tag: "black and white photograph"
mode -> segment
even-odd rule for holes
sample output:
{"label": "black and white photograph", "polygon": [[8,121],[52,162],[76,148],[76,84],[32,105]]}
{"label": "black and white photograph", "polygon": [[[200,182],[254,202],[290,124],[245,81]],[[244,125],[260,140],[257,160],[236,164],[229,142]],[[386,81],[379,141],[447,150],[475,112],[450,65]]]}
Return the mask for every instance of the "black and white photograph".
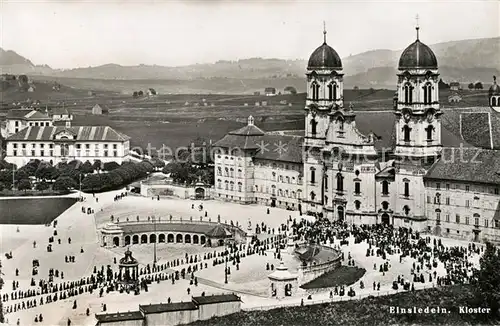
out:
{"label": "black and white photograph", "polygon": [[0,0],[0,326],[283,326],[500,325],[500,0],[328,0]]}

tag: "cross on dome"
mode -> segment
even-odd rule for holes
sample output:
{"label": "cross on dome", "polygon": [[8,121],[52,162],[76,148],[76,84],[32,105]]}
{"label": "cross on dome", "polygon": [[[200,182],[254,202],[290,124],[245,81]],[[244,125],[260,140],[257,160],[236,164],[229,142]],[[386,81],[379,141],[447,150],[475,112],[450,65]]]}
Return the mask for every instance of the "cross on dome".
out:
{"label": "cross on dome", "polygon": [[323,33],[324,35],[324,44],[326,44],[326,33],[327,35],[326,27],[326,23],[327,22],[323,21],[324,29]]}
{"label": "cross on dome", "polygon": [[417,36],[417,40],[419,40],[419,28],[420,30],[419,23],[419,16],[417,13],[416,18],[416,28]]}

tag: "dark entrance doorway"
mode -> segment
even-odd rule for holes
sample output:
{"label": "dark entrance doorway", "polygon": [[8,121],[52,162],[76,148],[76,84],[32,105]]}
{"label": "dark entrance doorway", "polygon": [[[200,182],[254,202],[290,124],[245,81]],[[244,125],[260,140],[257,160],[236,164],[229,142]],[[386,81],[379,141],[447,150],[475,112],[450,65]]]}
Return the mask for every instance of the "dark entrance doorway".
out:
{"label": "dark entrance doorway", "polygon": [[276,207],[276,199],[272,198],[274,199],[271,199],[271,207]]}
{"label": "dark entrance doorway", "polygon": [[473,231],[474,235],[474,240],[472,241],[477,242],[481,241],[480,240],[480,236],[479,238],[480,232],[476,230]]}
{"label": "dark entrance doorway", "polygon": [[195,189],[195,198],[199,200],[205,198],[205,189],[200,187]]}
{"label": "dark entrance doorway", "polygon": [[382,224],[387,225],[391,224],[390,223],[390,218],[388,214],[387,213],[383,213],[385,214],[382,214],[381,218],[382,222]]}
{"label": "dark entrance doorway", "polygon": [[338,206],[337,211],[338,216],[338,220],[342,222],[344,221],[344,207],[342,206]]}
{"label": "dark entrance doorway", "polygon": [[119,246],[119,237],[115,237],[114,236],[113,241],[114,246]]}

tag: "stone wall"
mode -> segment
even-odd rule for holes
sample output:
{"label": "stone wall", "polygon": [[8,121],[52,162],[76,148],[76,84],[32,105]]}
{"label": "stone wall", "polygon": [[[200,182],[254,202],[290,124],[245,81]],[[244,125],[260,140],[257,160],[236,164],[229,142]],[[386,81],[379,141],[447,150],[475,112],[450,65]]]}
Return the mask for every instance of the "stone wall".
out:
{"label": "stone wall", "polygon": [[299,286],[309,282],[324,274],[333,270],[341,266],[341,254],[337,251],[330,247],[322,246],[321,249],[322,250],[332,251],[332,259],[326,262],[319,264],[311,264],[307,266],[300,266],[298,270],[298,282]]}

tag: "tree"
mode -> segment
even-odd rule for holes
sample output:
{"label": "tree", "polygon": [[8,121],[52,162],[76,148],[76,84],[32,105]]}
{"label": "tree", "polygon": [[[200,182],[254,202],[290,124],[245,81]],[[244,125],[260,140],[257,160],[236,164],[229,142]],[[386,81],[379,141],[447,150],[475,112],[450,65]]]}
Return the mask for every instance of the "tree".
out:
{"label": "tree", "polygon": [[44,181],[41,182],[40,182],[36,185],[35,189],[42,192],[45,190],[49,189],[50,187],[48,183]]}
{"label": "tree", "polygon": [[474,83],[469,83],[468,85],[468,89],[471,90],[475,89],[474,88]]}
{"label": "tree", "polygon": [[500,270],[500,251],[491,243],[487,242],[485,252],[480,260],[480,269],[476,271],[477,283],[476,289],[478,298],[491,309],[490,313],[495,316],[499,317],[500,299],[500,273],[497,272]]}
{"label": "tree", "polygon": [[68,176],[61,176],[54,182],[53,186],[53,190],[66,192],[77,187],[77,184],[74,179]]}
{"label": "tree", "polygon": [[295,87],[291,86],[286,86],[284,89],[285,92],[289,92],[291,94],[297,94],[297,91]]}
{"label": "tree", "polygon": [[102,185],[99,174],[88,174],[82,181],[82,189],[93,192],[101,190],[102,186]]}
{"label": "tree", "polygon": [[18,183],[18,190],[24,190],[24,191],[32,189],[32,187],[31,183],[29,179],[21,179]]}
{"label": "tree", "polygon": [[138,97],[138,92],[136,91],[133,92],[133,97],[136,98]]}
{"label": "tree", "polygon": [[28,173],[23,169],[19,169],[19,170],[15,172],[15,180],[18,181],[24,179],[28,179],[29,177]]}
{"label": "tree", "polygon": [[92,163],[91,163],[87,160],[79,167],[80,172],[85,173],[83,174],[93,173],[94,169]]}
{"label": "tree", "polygon": [[3,191],[5,189],[5,185],[1,182],[0,183],[0,191]]}
{"label": "tree", "polygon": [[113,161],[111,162],[107,162],[103,164],[103,170],[106,171],[111,171],[116,169],[120,167],[121,166],[117,163]]}
{"label": "tree", "polygon": [[153,158],[151,163],[152,163],[155,169],[163,169],[165,166],[165,162],[162,160],[158,158]]}
{"label": "tree", "polygon": [[476,82],[474,86],[474,87],[476,90],[483,89],[483,86],[481,82]]}
{"label": "tree", "polygon": [[35,177],[40,180],[44,180],[44,181],[57,179],[60,174],[60,172],[54,167],[47,164],[41,164],[38,168],[35,173]]}
{"label": "tree", "polygon": [[144,94],[145,93],[141,90],[139,91],[138,92],[138,96],[141,96],[141,98]]}
{"label": "tree", "polygon": [[157,93],[155,89],[151,88],[149,88],[149,91],[151,95],[157,95]]}
{"label": "tree", "polygon": [[100,171],[102,166],[102,162],[100,160],[96,160],[93,164],[93,169],[99,172]]}

